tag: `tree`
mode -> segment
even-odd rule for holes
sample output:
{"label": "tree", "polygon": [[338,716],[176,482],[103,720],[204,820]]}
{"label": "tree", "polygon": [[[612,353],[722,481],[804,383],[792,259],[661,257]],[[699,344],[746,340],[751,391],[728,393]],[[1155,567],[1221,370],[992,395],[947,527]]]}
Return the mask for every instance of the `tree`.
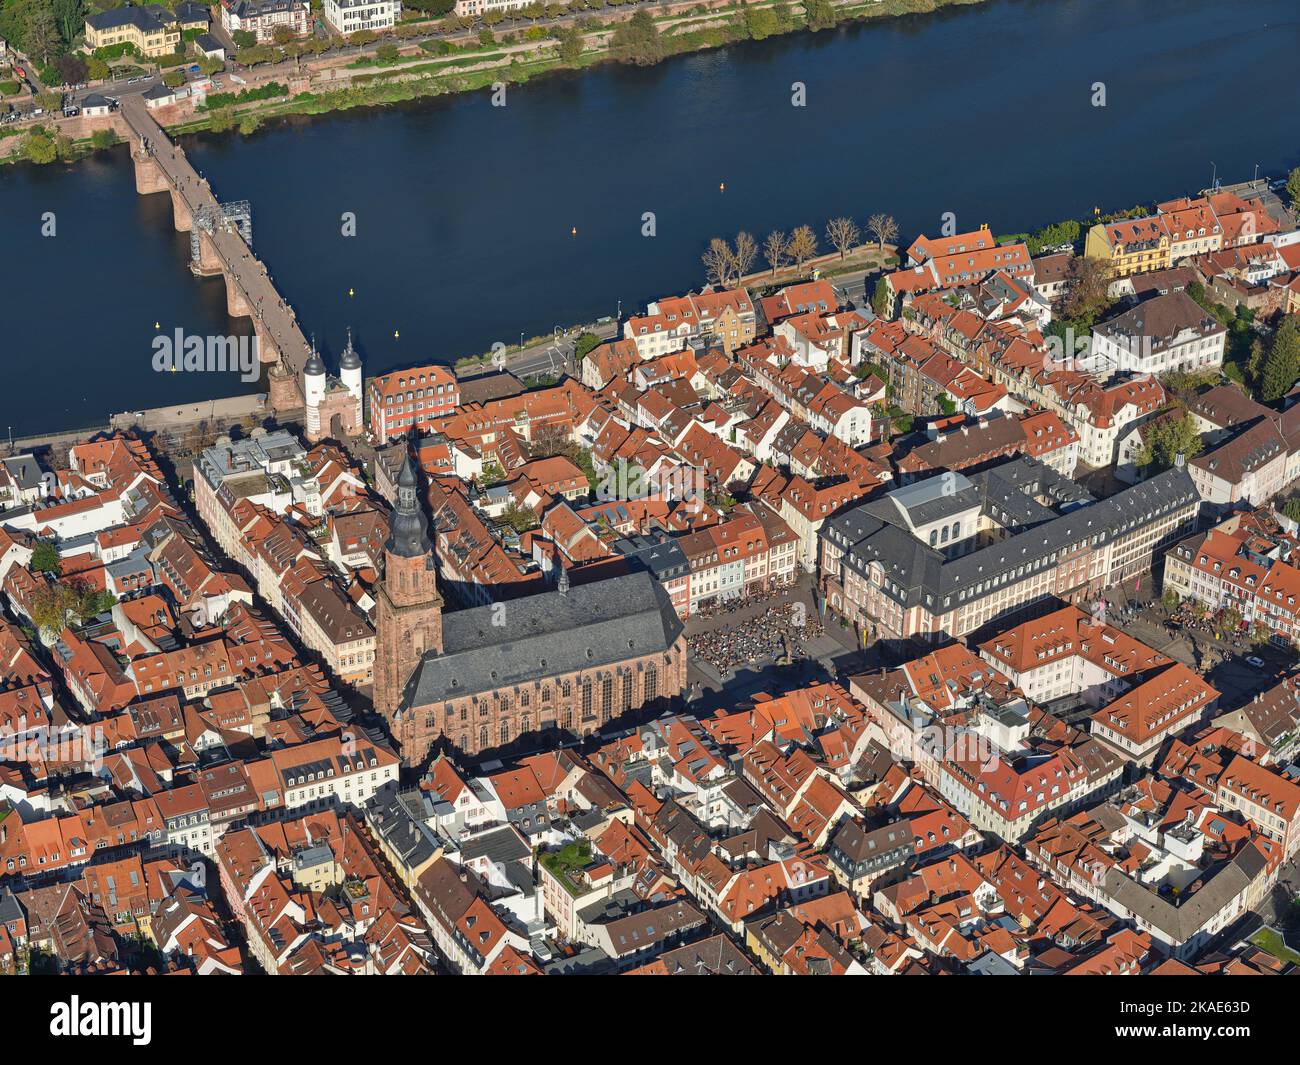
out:
{"label": "tree", "polygon": [[288,44],[296,38],[293,29],[287,25],[278,25],[273,28],[272,39],[275,44],[282,47]]}
{"label": "tree", "polygon": [[881,319],[889,317],[892,304],[892,297],[885,280],[882,276],[877,279],[871,299],[872,311]]}
{"label": "tree", "polygon": [[601,338],[591,333],[585,332],[579,335],[575,343],[575,358],[580,361],[584,358],[593,350],[601,344]]}
{"label": "tree", "polygon": [[102,129],[94,131],[91,138],[92,145],[95,150],[102,150],[110,148],[119,143],[119,138],[115,131],[111,129]]}
{"label": "tree", "polygon": [[1111,276],[1110,266],[1103,260],[1085,255],[1072,257],[1067,274],[1066,294],[1062,302],[1062,314],[1074,327],[1077,335],[1087,334],[1095,322],[1113,302],[1108,292]]}
{"label": "tree", "polygon": [[1201,436],[1192,420],[1183,411],[1152,421],[1143,434],[1143,442],[1137,458],[1137,465],[1150,474],[1173,467],[1175,457],[1180,454],[1188,461],[1200,453],[1204,446]]}
{"label": "tree", "polygon": [[23,42],[25,51],[33,58],[38,58],[42,64],[46,64],[63,49],[63,42],[58,30],[53,10],[50,6],[32,4],[26,19]]}
{"label": "tree", "polygon": [[50,541],[40,540],[34,545],[30,562],[30,570],[57,575],[61,572],[61,560],[55,547]]}
{"label": "tree", "polygon": [[1282,509],[1284,515],[1294,521],[1300,523],[1300,496],[1294,496],[1287,500]]}
{"label": "tree", "polygon": [[31,600],[31,617],[41,631],[49,635],[56,636],[64,630],[73,619],[80,616],[81,596],[76,589],[67,584],[55,582],[43,586],[34,593]]}
{"label": "tree", "polygon": [[1289,198],[1292,211],[1300,212],[1300,167],[1297,167],[1289,173],[1286,185],[1286,190]]}
{"label": "tree", "polygon": [[611,36],[611,51],[615,58],[621,62],[637,65],[652,65],[660,61],[666,52],[657,24],[647,9],[639,8],[630,19],[620,24]]}
{"label": "tree", "polygon": [[257,44],[257,39],[256,34],[250,31],[242,30],[237,30],[230,33],[235,45],[239,49],[255,47]]}
{"label": "tree", "polygon": [[87,589],[80,593],[78,609],[78,616],[84,620],[92,618],[104,613],[108,613],[117,602],[116,596],[110,591],[96,591]]}
{"label": "tree", "polygon": [[885,244],[895,241],[898,235],[898,227],[892,216],[883,213],[879,213],[871,216],[867,224],[868,230],[877,242],[879,250],[883,252]]}
{"label": "tree", "polygon": [[1028,239],[1027,243],[1031,254],[1036,254],[1045,248],[1053,248],[1067,244],[1073,245],[1077,243],[1081,230],[1079,223],[1073,220],[1066,220],[1040,229]]}
{"label": "tree", "polygon": [[83,0],[52,0],[51,8],[56,27],[64,46],[70,46],[79,33],[83,31],[86,6]]}
{"label": "tree", "polygon": [[378,45],[375,55],[378,61],[385,64],[395,62],[399,57],[399,50],[397,44],[390,42],[384,42]]}
{"label": "tree", "polygon": [[557,53],[560,60],[566,63],[573,63],[581,57],[583,50],[583,36],[580,30],[575,27],[558,29],[555,33],[558,44]]}
{"label": "tree", "polygon": [[815,234],[809,226],[803,225],[796,228],[791,234],[787,248],[787,253],[795,261],[796,267],[801,269],[804,262],[813,257],[817,251],[817,239]]}
{"label": "tree", "polygon": [[775,230],[768,234],[764,242],[763,249],[764,257],[769,264],[773,274],[785,262],[787,251],[787,239],[783,231]]}
{"label": "tree", "polygon": [[85,60],[79,56],[68,54],[57,58],[53,65],[59,76],[63,85],[77,85],[85,82],[88,77],[88,66]]}
{"label": "tree", "polygon": [[839,251],[842,261],[846,254],[860,239],[860,232],[856,224],[850,217],[842,216],[831,219],[827,224],[826,231],[827,240]]}
{"label": "tree", "polygon": [[718,237],[713,237],[702,257],[708,282],[713,285],[724,286],[731,275],[734,258],[734,251],[725,239]]}
{"label": "tree", "polygon": [[45,130],[38,127],[27,136],[23,144],[23,154],[28,161],[42,165],[54,162],[58,156],[58,149],[55,139]]}
{"label": "tree", "polygon": [[538,521],[536,513],[529,508],[523,507],[512,501],[507,507],[502,516],[502,521],[517,533],[521,533],[537,526]]}
{"label": "tree", "polygon": [[732,266],[735,284],[739,285],[743,278],[750,273],[757,257],[758,251],[757,245],[753,237],[747,232],[742,230],[736,236],[734,246]]}
{"label": "tree", "polygon": [[1294,316],[1286,316],[1278,327],[1271,341],[1262,371],[1260,389],[1260,399],[1266,403],[1280,398],[1290,390],[1300,375],[1300,329]]}
{"label": "tree", "polygon": [[769,8],[760,8],[744,5],[744,23],[747,34],[752,40],[762,40],[769,36],[780,32],[781,27],[776,12]]}
{"label": "tree", "polygon": [[838,14],[831,0],[804,0],[804,8],[808,29],[815,31],[834,27],[838,21]]}

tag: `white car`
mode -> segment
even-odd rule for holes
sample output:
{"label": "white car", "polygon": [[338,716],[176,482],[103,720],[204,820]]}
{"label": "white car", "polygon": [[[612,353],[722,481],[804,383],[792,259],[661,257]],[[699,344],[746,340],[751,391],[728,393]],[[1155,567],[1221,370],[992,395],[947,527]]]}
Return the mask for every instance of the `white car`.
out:
{"label": "white car", "polygon": [[1262,668],[1265,664],[1263,659],[1257,656],[1249,656],[1245,659],[1247,664],[1255,668]]}

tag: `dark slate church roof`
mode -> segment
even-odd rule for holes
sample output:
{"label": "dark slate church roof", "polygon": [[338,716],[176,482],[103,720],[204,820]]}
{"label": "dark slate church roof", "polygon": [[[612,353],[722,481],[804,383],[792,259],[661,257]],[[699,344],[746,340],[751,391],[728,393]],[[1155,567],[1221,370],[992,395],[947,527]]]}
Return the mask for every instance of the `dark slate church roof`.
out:
{"label": "dark slate church roof", "polygon": [[426,655],[408,680],[403,701],[404,707],[417,707],[588,669],[613,666],[632,658],[665,652],[677,641],[683,627],[666,592],[648,573],[640,571],[571,588],[565,595],[555,591],[449,613],[443,616],[444,653]]}

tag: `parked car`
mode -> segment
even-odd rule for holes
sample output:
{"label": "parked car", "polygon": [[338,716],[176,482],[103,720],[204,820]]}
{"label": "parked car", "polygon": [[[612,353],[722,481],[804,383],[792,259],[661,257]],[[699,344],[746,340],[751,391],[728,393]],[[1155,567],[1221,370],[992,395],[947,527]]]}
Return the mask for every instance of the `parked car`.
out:
{"label": "parked car", "polygon": [[1258,656],[1247,656],[1246,660],[1247,664],[1255,668],[1262,668],[1265,664],[1263,659]]}

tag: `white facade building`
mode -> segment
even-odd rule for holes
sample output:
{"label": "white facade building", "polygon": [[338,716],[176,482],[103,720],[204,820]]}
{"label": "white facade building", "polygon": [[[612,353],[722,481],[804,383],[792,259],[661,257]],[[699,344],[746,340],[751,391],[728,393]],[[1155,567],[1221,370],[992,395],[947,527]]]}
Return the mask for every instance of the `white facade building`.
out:
{"label": "white facade building", "polygon": [[391,29],[400,21],[402,8],[400,0],[324,0],[323,11],[326,22],[336,32],[346,35],[363,30],[378,32]]}

